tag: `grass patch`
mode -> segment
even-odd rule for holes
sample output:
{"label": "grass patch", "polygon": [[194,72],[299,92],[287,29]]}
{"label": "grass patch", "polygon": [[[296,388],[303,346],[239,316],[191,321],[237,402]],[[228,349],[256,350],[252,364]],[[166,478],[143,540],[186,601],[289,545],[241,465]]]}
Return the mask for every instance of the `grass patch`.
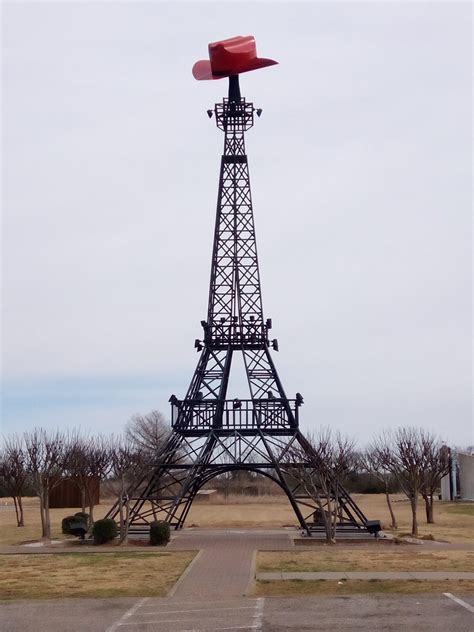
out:
{"label": "grass patch", "polygon": [[197,553],[185,551],[181,552],[157,553],[123,552],[104,554],[89,553],[5,555],[0,555],[0,564],[2,571],[0,582],[0,599],[36,599],[82,597],[155,597],[164,596],[181,575]]}
{"label": "grass patch", "polygon": [[472,516],[474,517],[474,503],[469,504],[455,504],[445,508],[445,511],[452,514]]}
{"label": "grass patch", "polygon": [[335,581],[299,581],[295,580],[271,581],[264,581],[260,580],[255,583],[253,595],[258,596],[298,596],[314,594],[357,594],[380,593],[434,593],[459,591],[468,593],[474,591],[474,582],[465,580],[453,581],[443,581],[435,582],[411,580],[403,581],[389,581],[371,580],[367,581],[355,580],[348,580],[339,584]]}
{"label": "grass patch", "polygon": [[257,559],[258,572],[270,572],[275,571],[290,572],[309,571],[314,572],[337,571],[426,571],[434,570],[446,571],[474,571],[474,552],[466,551],[433,551],[425,552],[397,547],[389,550],[385,548],[381,551],[374,551],[365,549],[349,550],[332,550],[319,549],[315,551],[259,551]]}

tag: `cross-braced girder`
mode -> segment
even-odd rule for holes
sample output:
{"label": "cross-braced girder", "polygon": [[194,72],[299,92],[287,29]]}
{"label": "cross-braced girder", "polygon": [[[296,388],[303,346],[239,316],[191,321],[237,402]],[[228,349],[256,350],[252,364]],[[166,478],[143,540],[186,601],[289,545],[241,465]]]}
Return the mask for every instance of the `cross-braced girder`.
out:
{"label": "cross-braced girder", "polygon": [[[227,432],[215,430],[196,436],[172,435],[169,440],[171,445],[165,447],[160,458],[164,461],[155,465],[153,476],[135,490],[135,494],[131,497],[130,522],[135,531],[148,530],[151,520],[165,520],[177,529],[182,526],[197,492],[213,478],[233,470],[245,470],[263,474],[273,480],[284,491],[293,507],[299,524],[304,529],[309,529],[314,522],[314,514],[322,507],[302,487],[300,482],[293,480],[292,471],[294,467],[311,467],[303,463],[296,464],[288,461],[288,454],[295,445],[302,446],[304,441],[299,429],[279,435],[261,431],[247,435],[239,431]],[[360,524],[365,518],[342,488],[338,495],[339,506],[338,525],[343,526]],[[334,498],[323,498],[323,507]],[[170,461],[168,457],[174,453],[175,461]],[[318,477],[315,470],[312,477]],[[174,443],[179,436],[179,444]]]}

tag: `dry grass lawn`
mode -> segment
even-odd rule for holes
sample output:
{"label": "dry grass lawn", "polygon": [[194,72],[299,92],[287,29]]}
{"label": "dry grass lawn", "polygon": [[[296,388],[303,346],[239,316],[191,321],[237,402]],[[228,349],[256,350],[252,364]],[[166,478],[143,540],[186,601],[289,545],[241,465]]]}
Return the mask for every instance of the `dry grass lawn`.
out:
{"label": "dry grass lawn", "polygon": [[[186,527],[195,526],[207,528],[273,528],[296,525],[295,516],[286,498],[282,495],[253,497],[230,496],[226,499],[216,494],[212,496],[209,502],[196,501],[193,505],[186,523]],[[419,502],[419,526],[421,535],[432,535],[437,540],[444,540],[450,542],[463,542],[472,541],[474,533],[473,514],[474,504],[435,502],[435,525],[426,525],[424,518],[423,504]],[[17,529],[11,500],[1,499],[2,504],[8,501],[9,507],[0,506],[0,544],[11,544],[38,539],[40,535],[39,509],[37,499],[25,499],[25,527]],[[355,499],[369,519],[380,519],[386,526],[390,523],[384,495],[353,495]],[[394,510],[399,523],[398,533],[408,533],[410,529],[410,509],[408,501],[402,496],[393,496]],[[52,509],[52,536],[56,539],[63,539],[60,526],[62,518],[80,509]],[[111,504],[104,503],[95,508],[95,519],[105,516]]]}
{"label": "dry grass lawn", "polygon": [[[214,527],[266,527],[266,528],[296,525],[295,516],[285,496],[273,496],[249,498],[234,497],[226,499],[215,497],[208,503],[193,503],[187,522],[187,526]],[[419,532],[421,536],[431,535],[437,540],[444,540],[450,542],[465,542],[472,541],[474,536],[474,524],[473,517],[474,503],[450,503],[437,501],[435,505],[435,524],[429,525],[425,522],[423,502],[419,502]],[[380,519],[387,528],[390,524],[390,518],[384,495],[377,494],[371,495],[354,494],[353,497],[369,519]],[[403,495],[395,495],[392,500],[399,527],[394,533],[408,533],[411,528],[411,513],[408,500]]]}
{"label": "dry grass lawn", "polygon": [[464,551],[419,551],[417,547],[386,547],[379,551],[367,550],[323,549],[318,546],[318,550],[290,551],[267,551],[258,553],[257,566],[259,572],[268,572],[275,571],[290,572],[309,571],[313,572],[342,571],[427,571],[433,570],[462,571],[474,571],[474,552]]}
{"label": "dry grass lawn", "polygon": [[[474,503],[457,503],[439,501],[435,502],[434,514],[435,524],[427,524],[425,519],[424,504],[420,498],[418,506],[418,516],[419,532],[420,536],[432,535],[437,540],[444,540],[448,542],[472,542],[474,538]],[[389,531],[390,519],[384,495],[369,495],[355,494],[353,497],[369,519],[380,519]],[[409,533],[411,529],[411,514],[409,502],[404,495],[396,495],[392,498],[394,511],[398,522],[398,530],[393,533]]]}
{"label": "dry grass lawn", "polygon": [[296,525],[296,517],[287,499],[282,495],[254,497],[236,496],[225,497],[216,495],[211,497],[210,502],[195,502],[192,506],[187,521],[186,526],[229,528],[276,528]]}
{"label": "dry grass lawn", "polygon": [[133,597],[164,596],[177,580],[194,557],[196,552],[185,552],[165,553],[122,552],[104,553],[5,555],[0,556],[0,563],[2,570],[0,581],[0,599],[36,599],[76,597]]}
{"label": "dry grass lawn", "polygon": [[461,580],[456,582],[451,581],[435,582],[410,580],[406,581],[385,581],[373,580],[369,581],[349,580],[341,582],[325,580],[313,581],[303,581],[294,580],[290,581],[257,581],[254,587],[253,596],[299,596],[313,594],[342,594],[393,593],[425,593],[460,592],[469,593],[474,591],[474,582]]}

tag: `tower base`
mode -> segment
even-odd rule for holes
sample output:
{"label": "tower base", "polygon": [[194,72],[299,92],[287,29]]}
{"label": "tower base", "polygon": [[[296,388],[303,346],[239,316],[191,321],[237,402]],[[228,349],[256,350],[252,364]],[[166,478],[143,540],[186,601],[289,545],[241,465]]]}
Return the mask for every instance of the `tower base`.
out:
{"label": "tower base", "polygon": [[[229,429],[215,428],[208,431],[173,431],[150,473],[130,492],[129,532],[148,534],[150,523],[155,520],[167,522],[171,528],[180,529],[184,525],[193,502],[200,489],[215,477],[237,470],[242,470],[266,476],[278,485],[286,495],[300,527],[308,535],[325,528],[321,519],[323,510],[334,519],[334,505],[337,511],[336,520],[337,530],[365,530],[366,517],[350,496],[342,487],[338,486],[337,495],[333,492],[326,496],[321,489],[319,503],[306,492],[291,472],[299,468],[313,469],[308,464],[291,462],[291,455],[297,448],[307,450],[308,444],[298,428],[266,431],[251,429]],[[107,518],[115,518],[118,513],[118,503],[108,513]]]}

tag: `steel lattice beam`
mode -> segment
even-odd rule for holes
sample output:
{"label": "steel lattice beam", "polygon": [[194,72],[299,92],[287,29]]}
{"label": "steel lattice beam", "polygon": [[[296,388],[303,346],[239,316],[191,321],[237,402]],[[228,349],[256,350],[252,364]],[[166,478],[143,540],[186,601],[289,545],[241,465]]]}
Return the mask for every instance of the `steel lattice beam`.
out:
{"label": "steel lattice beam", "polygon": [[[248,163],[245,147],[245,133],[254,125],[254,106],[239,96],[238,100],[225,99],[214,107],[216,126],[224,132],[224,151],[221,161],[207,316],[203,323],[203,340],[195,343],[201,355],[187,392],[182,401],[172,395],[172,434],[162,452],[158,455],[151,472],[131,493],[130,525],[132,531],[147,529],[152,519],[163,519],[178,529],[183,525],[194,498],[201,487],[214,477],[235,469],[244,469],[270,477],[286,493],[301,527],[309,532],[314,513],[318,507],[299,486],[292,483],[287,461],[290,448],[295,444],[308,448],[299,428],[299,408],[301,400],[287,398],[270,353],[269,330],[272,322],[264,320]],[[248,396],[237,400],[226,399],[232,360],[234,353],[242,354],[248,381]],[[361,528],[367,519],[344,489],[338,489],[339,525]],[[118,511],[115,507],[108,515],[114,517]]]}

